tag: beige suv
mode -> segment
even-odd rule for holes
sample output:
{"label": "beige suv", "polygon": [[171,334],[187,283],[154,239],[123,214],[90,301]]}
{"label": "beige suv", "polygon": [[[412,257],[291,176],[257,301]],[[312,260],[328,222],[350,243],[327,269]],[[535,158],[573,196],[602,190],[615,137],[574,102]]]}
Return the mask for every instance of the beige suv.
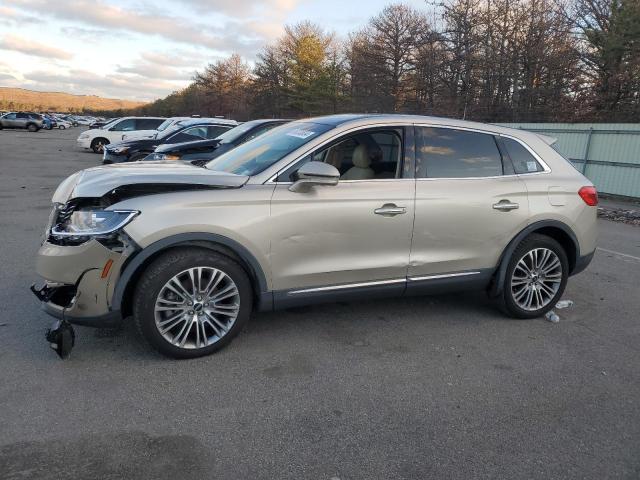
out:
{"label": "beige suv", "polygon": [[297,121],[277,128],[218,157],[203,168],[174,162],[104,166],[81,171],[64,180],[53,196],[54,207],[37,260],[37,271],[47,282],[35,291],[50,314],[81,325],[107,325],[130,315],[145,338],[160,352],[175,357],[196,357],[222,348],[240,331],[254,309],[268,310],[318,302],[425,294],[456,290],[485,289],[509,317],[530,318],[546,314],[562,295],[568,278],[587,267],[596,247],[596,216],[597,194],[592,184],[551,147],[552,139],[531,133],[492,125],[428,117],[393,115],[338,115]]}

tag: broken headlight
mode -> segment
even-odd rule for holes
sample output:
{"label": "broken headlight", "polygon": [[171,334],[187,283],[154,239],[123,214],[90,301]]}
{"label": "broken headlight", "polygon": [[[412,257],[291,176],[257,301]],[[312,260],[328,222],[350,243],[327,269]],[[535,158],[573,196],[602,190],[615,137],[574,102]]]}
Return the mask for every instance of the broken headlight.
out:
{"label": "broken headlight", "polygon": [[51,235],[55,237],[95,237],[108,236],[119,230],[129,223],[140,212],[128,210],[75,210],[61,222],[56,224],[51,230]]}

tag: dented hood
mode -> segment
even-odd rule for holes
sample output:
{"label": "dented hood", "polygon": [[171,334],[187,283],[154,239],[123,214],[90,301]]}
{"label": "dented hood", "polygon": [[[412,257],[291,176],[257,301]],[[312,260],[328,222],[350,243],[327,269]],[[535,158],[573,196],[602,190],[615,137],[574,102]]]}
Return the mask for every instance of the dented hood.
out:
{"label": "dented hood", "polygon": [[56,203],[64,203],[72,198],[91,197],[101,197],[119,187],[142,185],[152,186],[156,185],[164,187],[165,192],[168,185],[185,186],[190,185],[203,188],[238,188],[244,185],[250,177],[214,171],[180,162],[167,161],[165,162],[142,162],[115,164],[96,167],[80,171],[70,176],[61,183],[54,194],[52,201]]}

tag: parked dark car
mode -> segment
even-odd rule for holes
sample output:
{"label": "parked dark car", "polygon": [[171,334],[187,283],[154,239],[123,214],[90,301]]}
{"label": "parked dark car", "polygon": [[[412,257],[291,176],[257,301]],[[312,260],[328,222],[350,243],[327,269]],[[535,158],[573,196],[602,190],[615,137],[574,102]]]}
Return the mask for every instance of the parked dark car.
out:
{"label": "parked dark car", "polygon": [[278,119],[261,119],[249,121],[227,131],[214,139],[161,145],[151,154],[143,160],[148,161],[181,160],[197,165],[203,165],[211,160],[245,142],[252,139],[273,128],[288,122],[290,120]]}
{"label": "parked dark car", "polygon": [[155,136],[148,138],[137,138],[116,143],[110,144],[104,147],[103,158],[103,164],[127,162],[141,160],[154,151],[156,147],[162,144],[169,144],[189,142],[208,139],[214,139],[231,128],[231,125],[224,123],[218,123],[209,120],[205,121],[198,119],[180,121],[165,131],[157,133]]}
{"label": "parked dark car", "polygon": [[[52,117],[48,115],[44,114],[45,115],[40,115],[43,121],[43,128],[50,130],[57,127],[57,121]],[[35,114],[31,114],[29,115],[33,115]]]}
{"label": "parked dark car", "polygon": [[35,132],[43,128],[44,124],[43,118],[38,114],[26,112],[10,112],[0,116],[0,129],[5,128],[11,128],[26,129],[32,132]]}

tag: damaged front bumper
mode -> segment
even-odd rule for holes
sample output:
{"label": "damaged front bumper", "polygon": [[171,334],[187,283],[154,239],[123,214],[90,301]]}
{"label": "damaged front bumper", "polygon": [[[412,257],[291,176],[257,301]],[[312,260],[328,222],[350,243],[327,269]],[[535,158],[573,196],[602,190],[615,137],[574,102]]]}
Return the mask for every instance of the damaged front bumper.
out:
{"label": "damaged front bumper", "polygon": [[120,251],[115,251],[106,247],[95,239],[76,246],[58,245],[47,242],[43,244],[38,252],[36,262],[36,271],[46,282],[38,288],[32,285],[32,292],[41,300],[44,311],[56,318],[63,319],[73,324],[100,327],[115,326],[122,320],[121,311],[111,309],[113,293],[123,265],[134,249],[130,246]]}

